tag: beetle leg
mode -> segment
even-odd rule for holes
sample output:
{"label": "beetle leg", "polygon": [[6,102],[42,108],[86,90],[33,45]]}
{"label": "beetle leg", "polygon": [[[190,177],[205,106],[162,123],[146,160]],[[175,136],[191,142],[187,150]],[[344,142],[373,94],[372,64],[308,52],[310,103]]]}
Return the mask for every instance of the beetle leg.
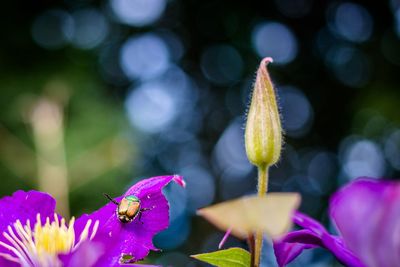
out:
{"label": "beetle leg", "polygon": [[119,203],[108,195],[109,194],[103,193],[103,195],[113,203],[117,205],[119,205]]}
{"label": "beetle leg", "polygon": [[145,223],[141,221],[142,213],[142,208],[139,212],[138,217],[138,221],[142,224],[143,224]]}
{"label": "beetle leg", "polygon": [[139,223],[140,221],[143,225],[144,223],[141,221],[142,213],[145,211],[151,210],[151,208],[141,208],[139,212],[138,217]]}
{"label": "beetle leg", "polygon": [[143,211],[147,211],[152,209],[150,208],[142,208],[140,209],[141,213]]}

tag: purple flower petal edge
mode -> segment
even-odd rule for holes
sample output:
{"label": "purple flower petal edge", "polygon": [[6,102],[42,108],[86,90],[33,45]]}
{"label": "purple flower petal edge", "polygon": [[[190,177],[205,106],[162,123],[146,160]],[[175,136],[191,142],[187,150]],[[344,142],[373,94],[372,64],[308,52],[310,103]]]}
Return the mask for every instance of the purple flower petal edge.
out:
{"label": "purple flower petal edge", "polygon": [[122,254],[127,254],[133,256],[135,261],[141,260],[148,254],[150,250],[158,250],[153,244],[152,240],[155,235],[168,227],[169,223],[169,208],[168,203],[165,197],[162,193],[162,188],[172,181],[184,187],[185,183],[181,176],[173,175],[168,176],[161,176],[145,179],[137,183],[127,190],[123,196],[114,198],[118,201],[124,196],[134,195],[140,199],[141,208],[150,209],[142,212],[140,221],[138,217],[131,223],[124,224],[120,222],[116,216],[116,205],[112,203],[108,203],[103,207],[91,214],[87,215],[83,215],[77,219],[75,230],[78,236],[88,220],[99,221],[99,232],[96,236],[93,241],[102,243],[106,246],[104,254],[95,265],[99,267],[106,266],[119,266],[119,260]]}
{"label": "purple flower petal edge", "polygon": [[289,263],[293,260],[305,249],[320,247],[327,249],[341,262],[345,265],[351,267],[366,267],[362,263],[343,243],[342,239],[336,236],[330,235],[320,223],[304,214],[296,211],[293,217],[293,221],[305,229],[291,232],[279,239],[274,241],[274,249],[278,264],[281,267]]}
{"label": "purple flower petal edge", "polygon": [[[9,243],[1,233],[5,232],[8,226],[11,226],[19,219],[24,225],[28,219],[32,223],[36,222],[36,215],[40,212],[42,223],[44,223],[46,217],[53,218],[55,210],[56,202],[49,194],[36,191],[29,191],[27,192],[21,190],[14,192],[12,196],[6,196],[0,199],[0,241],[2,242]],[[2,257],[0,257],[0,266],[18,266],[14,263],[6,260]],[[2,246],[0,246],[0,253],[13,254]]]}
{"label": "purple flower petal edge", "polygon": [[36,215],[40,212],[43,223],[46,217],[53,218],[55,210],[56,203],[55,199],[48,194],[37,191],[29,191],[27,192],[19,190],[19,191],[14,192],[12,196],[6,196],[0,199],[0,232],[4,232],[8,226],[19,220],[24,224],[28,219],[31,223],[36,221]]}
{"label": "purple flower petal edge", "polygon": [[400,266],[400,242],[397,234],[400,228],[400,183],[397,181],[393,181],[371,178],[360,178],[347,185],[334,194],[330,203],[330,215],[346,244],[367,266],[374,266],[385,267]]}
{"label": "purple flower petal edge", "polygon": [[[320,243],[319,237],[314,237],[314,234],[308,230],[304,229],[302,230],[296,231],[289,233],[283,238],[273,242],[274,251],[277,261],[278,265],[281,267],[286,265],[295,259],[304,249],[308,249],[318,247],[323,245],[321,244],[316,245],[313,243]],[[301,242],[297,242],[293,240],[301,240]]]}
{"label": "purple flower petal edge", "polygon": [[62,267],[90,266],[96,266],[95,264],[104,252],[104,248],[102,244],[94,242],[88,241],[84,241],[78,248],[78,249],[67,254],[62,254],[58,256],[62,263]]}

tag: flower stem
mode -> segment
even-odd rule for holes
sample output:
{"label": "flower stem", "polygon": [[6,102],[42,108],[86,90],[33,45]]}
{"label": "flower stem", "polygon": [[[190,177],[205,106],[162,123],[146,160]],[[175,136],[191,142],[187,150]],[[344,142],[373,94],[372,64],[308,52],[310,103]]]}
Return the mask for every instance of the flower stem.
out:
{"label": "flower stem", "polygon": [[[268,167],[265,165],[263,165],[258,167],[258,196],[265,196],[267,192],[268,188]],[[262,232],[258,231],[255,236],[254,260],[254,265],[255,267],[259,267],[260,265],[260,261],[262,248],[263,234]]]}
{"label": "flower stem", "polygon": [[268,167],[265,165],[263,165],[258,167],[258,196],[265,196],[268,190]]}
{"label": "flower stem", "polygon": [[253,267],[254,265],[254,246],[255,244],[254,235],[249,235],[247,239],[247,242],[249,247],[249,251],[252,256],[251,257],[251,262],[250,266]]}

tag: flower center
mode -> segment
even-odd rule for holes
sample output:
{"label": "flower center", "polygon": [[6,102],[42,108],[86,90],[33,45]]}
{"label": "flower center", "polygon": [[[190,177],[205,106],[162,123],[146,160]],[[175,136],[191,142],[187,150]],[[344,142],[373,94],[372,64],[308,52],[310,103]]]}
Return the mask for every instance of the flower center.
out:
{"label": "flower center", "polygon": [[74,228],[75,218],[72,218],[67,226],[64,218],[59,219],[58,215],[54,214],[54,219],[51,223],[47,216],[45,224],[42,225],[41,221],[40,214],[37,214],[35,226],[31,228],[29,219],[24,226],[18,219],[12,226],[7,226],[7,231],[3,232],[3,236],[7,239],[8,243],[0,241],[0,245],[8,250],[12,253],[0,253],[0,256],[12,261],[19,263],[24,267],[52,267],[63,266],[58,258],[58,254],[64,254],[72,252],[77,249],[82,242],[93,239],[98,229],[99,223],[97,220],[93,225],[92,220],[88,220],[78,239],[80,240],[76,240]]}

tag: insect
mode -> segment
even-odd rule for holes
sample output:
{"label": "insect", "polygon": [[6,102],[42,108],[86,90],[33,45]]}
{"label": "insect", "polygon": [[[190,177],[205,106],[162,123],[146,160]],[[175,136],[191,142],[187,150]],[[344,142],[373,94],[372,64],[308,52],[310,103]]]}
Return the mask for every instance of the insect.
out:
{"label": "insect", "polygon": [[107,194],[103,194],[107,198],[113,203],[117,205],[116,212],[117,217],[121,223],[128,223],[133,221],[137,216],[139,220],[140,221],[142,214],[143,210],[144,211],[150,210],[150,208],[141,208],[141,202],[139,198],[134,195],[129,195],[122,198],[121,202],[118,202],[112,198]]}

